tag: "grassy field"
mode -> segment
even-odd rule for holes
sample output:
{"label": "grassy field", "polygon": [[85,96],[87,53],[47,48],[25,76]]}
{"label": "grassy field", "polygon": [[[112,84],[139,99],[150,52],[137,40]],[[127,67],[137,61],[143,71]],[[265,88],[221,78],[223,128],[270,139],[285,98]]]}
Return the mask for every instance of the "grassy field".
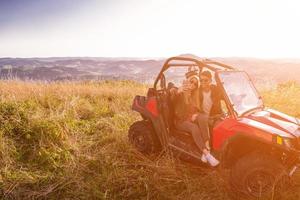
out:
{"label": "grassy field", "polygon": [[[145,85],[129,81],[122,81],[95,83],[53,83],[49,84],[14,81],[0,81],[0,196],[4,199],[192,199],[219,200],[228,199],[227,185],[218,172],[180,162],[167,154],[152,158],[146,157],[138,153],[129,143],[127,137],[127,130],[132,123],[139,119],[139,115],[131,111],[130,107],[135,94],[145,95],[147,89]],[[276,89],[262,92],[266,105],[295,116],[300,117],[300,86],[291,82],[279,85]],[[286,194],[284,199],[300,199],[300,188],[295,186],[296,192]]]}

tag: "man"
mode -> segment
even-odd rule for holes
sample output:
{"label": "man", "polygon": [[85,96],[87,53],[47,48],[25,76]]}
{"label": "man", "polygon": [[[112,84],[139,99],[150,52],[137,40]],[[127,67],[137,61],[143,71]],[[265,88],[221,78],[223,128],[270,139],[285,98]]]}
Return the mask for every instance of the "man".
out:
{"label": "man", "polygon": [[199,90],[200,104],[202,108],[202,112],[206,114],[209,117],[214,117],[214,116],[222,114],[221,103],[221,93],[218,88],[217,86],[212,84],[212,76],[210,72],[209,71],[205,71],[200,74],[200,81],[201,85]]}
{"label": "man", "polygon": [[[192,118],[193,118],[193,120],[199,122],[197,123],[202,132],[202,134],[207,135],[208,138],[210,138],[209,129],[209,125],[214,123],[214,121],[209,119],[213,119],[217,116],[222,114],[221,103],[221,93],[218,87],[217,86],[212,84],[212,76],[210,72],[208,71],[203,71],[200,75],[200,81],[201,85],[199,89],[200,113],[195,114]],[[210,149],[209,141],[206,141],[206,146],[209,151]],[[203,156],[202,155],[201,160],[204,162],[208,160]]]}
{"label": "man", "polygon": [[[182,87],[178,88],[174,88],[170,89],[171,96],[175,110],[175,125],[177,129],[191,133],[197,146],[202,152],[201,160],[204,162],[208,162],[212,166],[217,166],[220,162],[212,156],[209,151],[209,138],[208,117],[205,113],[201,112],[202,106],[199,100],[199,95],[201,90],[199,90],[199,77],[196,72],[188,72],[186,75],[187,81],[185,81]],[[208,109],[210,104],[203,99],[202,101],[203,105],[205,103],[205,109]]]}

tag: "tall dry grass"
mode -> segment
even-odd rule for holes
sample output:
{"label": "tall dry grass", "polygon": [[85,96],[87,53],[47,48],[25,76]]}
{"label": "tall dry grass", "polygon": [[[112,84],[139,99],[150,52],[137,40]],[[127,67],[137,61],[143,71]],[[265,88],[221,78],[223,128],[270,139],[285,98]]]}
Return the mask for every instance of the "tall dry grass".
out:
{"label": "tall dry grass", "polygon": [[[215,200],[228,199],[227,185],[218,172],[181,162],[168,153],[155,157],[146,157],[138,153],[129,143],[127,139],[127,130],[132,123],[139,119],[139,115],[131,111],[130,107],[134,96],[138,94],[145,95],[148,86],[129,81],[44,83],[13,81],[0,81],[0,195],[5,199],[200,199]],[[271,91],[263,91],[263,95],[267,105],[294,115],[299,115],[299,85],[288,84]],[[295,193],[292,197],[298,197],[300,193]],[[290,195],[285,198],[290,199]]]}

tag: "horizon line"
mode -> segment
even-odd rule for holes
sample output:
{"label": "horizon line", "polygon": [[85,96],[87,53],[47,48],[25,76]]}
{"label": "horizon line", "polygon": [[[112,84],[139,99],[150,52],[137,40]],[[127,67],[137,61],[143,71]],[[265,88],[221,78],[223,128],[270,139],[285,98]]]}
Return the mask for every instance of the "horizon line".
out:
{"label": "horizon line", "polygon": [[177,55],[166,57],[144,56],[146,57],[138,56],[89,56],[50,56],[22,57],[9,57],[11,56],[0,57],[0,59],[50,59],[69,58],[69,59],[76,58],[82,59],[84,58],[91,59],[95,58],[108,59],[126,59],[124,60],[133,59],[138,59],[145,60],[143,59],[152,60],[162,60],[167,59],[171,57],[176,57],[180,56],[185,57],[191,56],[196,56],[200,58],[207,59],[205,58],[212,59],[218,58],[225,59],[248,59],[267,60],[300,60],[300,58],[296,57],[274,57],[274,58],[245,56],[207,56],[200,57],[196,55],[190,54],[184,54],[182,55]]}

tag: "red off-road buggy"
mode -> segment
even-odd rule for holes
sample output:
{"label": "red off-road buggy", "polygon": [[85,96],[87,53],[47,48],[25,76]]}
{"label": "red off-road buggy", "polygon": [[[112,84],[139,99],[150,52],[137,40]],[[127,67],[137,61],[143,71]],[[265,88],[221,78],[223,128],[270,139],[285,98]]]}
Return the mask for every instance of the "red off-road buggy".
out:
{"label": "red off-road buggy", "polygon": [[204,70],[210,70],[214,75],[214,82],[220,89],[223,94],[222,104],[224,115],[220,116],[215,122],[211,128],[211,144],[213,153],[220,161],[220,167],[230,172],[229,181],[232,188],[237,192],[248,198],[256,198],[270,195],[276,187],[294,173],[299,162],[300,150],[300,120],[277,111],[265,107],[261,98],[246,72],[235,69],[231,66],[211,60],[186,57],[172,57],[165,62],[154,83],[153,88],[149,88],[147,96],[136,96],[133,102],[132,109],[140,113],[143,119],[132,124],[129,130],[129,141],[141,152],[147,154],[153,153],[165,149],[170,149],[177,153],[181,158],[188,159],[195,161],[200,160],[201,153],[195,144],[193,139],[190,133],[180,131],[175,129],[173,122],[172,104],[170,100],[169,90],[167,76],[178,78],[180,76],[174,72],[178,69],[198,68],[199,73]]}

